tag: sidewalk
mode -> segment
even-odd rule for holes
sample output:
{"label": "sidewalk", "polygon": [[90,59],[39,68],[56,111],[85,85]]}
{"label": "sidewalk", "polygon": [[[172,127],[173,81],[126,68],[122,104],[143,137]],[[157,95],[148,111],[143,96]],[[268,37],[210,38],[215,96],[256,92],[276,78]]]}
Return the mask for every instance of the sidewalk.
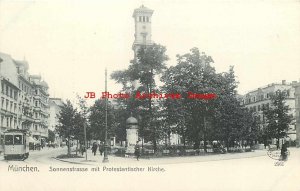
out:
{"label": "sidewalk", "polygon": [[[129,158],[122,157],[118,157],[113,155],[108,155],[109,163],[114,164],[123,164],[123,165],[135,163],[134,164],[148,165],[151,164],[159,165],[157,164],[166,164],[187,163],[202,162],[211,161],[228,160],[233,159],[248,158],[264,156],[267,156],[267,150],[256,150],[256,151],[240,153],[213,154],[212,155],[196,156],[169,157],[155,158],[146,159],[142,158],[137,161],[136,158],[129,157]],[[98,151],[95,157],[90,149],[87,152],[87,161],[85,158],[85,154],[84,152],[83,158],[74,158],[62,159],[54,158],[60,161],[65,162],[76,164],[91,165],[97,165],[102,164],[103,156],[103,154],[101,157]]]}

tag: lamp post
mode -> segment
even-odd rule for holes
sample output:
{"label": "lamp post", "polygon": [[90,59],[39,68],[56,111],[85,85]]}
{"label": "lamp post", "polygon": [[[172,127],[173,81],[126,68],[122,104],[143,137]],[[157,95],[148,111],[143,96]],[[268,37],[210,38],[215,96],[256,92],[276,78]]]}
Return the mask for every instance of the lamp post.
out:
{"label": "lamp post", "polygon": [[86,120],[84,123],[84,141],[85,147],[84,145],[85,149],[85,157],[87,161],[87,138],[86,125]]}
{"label": "lamp post", "polygon": [[[102,162],[104,163],[109,162],[107,152],[108,145],[107,144],[107,104],[108,100],[106,99],[108,99],[106,95],[105,100],[105,140],[104,153],[104,157]],[[107,92],[107,70],[105,67],[105,92]]]}

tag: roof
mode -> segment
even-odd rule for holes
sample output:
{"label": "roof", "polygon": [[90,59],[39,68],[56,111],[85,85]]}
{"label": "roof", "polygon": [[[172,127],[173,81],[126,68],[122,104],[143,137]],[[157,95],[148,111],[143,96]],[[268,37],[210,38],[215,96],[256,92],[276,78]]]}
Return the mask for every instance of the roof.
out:
{"label": "roof", "polygon": [[133,16],[134,18],[136,14],[139,13],[147,13],[151,15],[152,15],[154,11],[148,8],[143,5],[142,5],[138,8],[134,9]]}
{"label": "roof", "polygon": [[61,106],[64,104],[61,98],[49,98],[49,103],[52,104],[52,103],[56,105]]}
{"label": "roof", "polygon": [[26,70],[30,67],[29,66],[28,62],[24,60],[24,61],[15,60],[13,61],[17,64],[16,65],[24,67]]}
{"label": "roof", "polygon": [[130,117],[126,120],[126,124],[137,124],[138,123],[137,119],[131,116],[132,117]]}
{"label": "roof", "polygon": [[49,87],[47,83],[44,81],[43,81],[39,84],[45,87]]}
{"label": "roof", "polygon": [[22,129],[7,129],[4,133],[18,132],[19,133],[28,133],[28,130]]}

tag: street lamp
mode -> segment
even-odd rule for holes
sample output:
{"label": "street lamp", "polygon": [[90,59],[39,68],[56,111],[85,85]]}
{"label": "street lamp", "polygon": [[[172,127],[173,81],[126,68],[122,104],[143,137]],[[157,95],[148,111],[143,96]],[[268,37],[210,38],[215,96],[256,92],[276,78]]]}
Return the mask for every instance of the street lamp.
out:
{"label": "street lamp", "polygon": [[[107,104],[108,100],[106,99],[108,99],[106,95],[105,100],[105,140],[104,153],[104,157],[102,162],[104,163],[109,162],[107,152],[108,145],[107,144]],[[107,92],[107,70],[105,67],[105,92]]]}
{"label": "street lamp", "polygon": [[85,149],[84,147],[85,151],[85,158],[87,162],[87,138],[86,125],[86,121],[84,121],[84,145]]}

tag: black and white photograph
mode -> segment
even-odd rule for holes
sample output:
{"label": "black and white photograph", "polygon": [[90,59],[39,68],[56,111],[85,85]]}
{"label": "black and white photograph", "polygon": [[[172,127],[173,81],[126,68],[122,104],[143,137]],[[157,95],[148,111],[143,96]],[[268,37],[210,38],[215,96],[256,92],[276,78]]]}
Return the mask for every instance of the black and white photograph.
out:
{"label": "black and white photograph", "polygon": [[47,190],[67,191],[95,190],[116,191],[159,191],[163,190],[212,191],[300,191],[300,0],[294,0],[111,0],[0,0],[0,182],[0,191]]}

